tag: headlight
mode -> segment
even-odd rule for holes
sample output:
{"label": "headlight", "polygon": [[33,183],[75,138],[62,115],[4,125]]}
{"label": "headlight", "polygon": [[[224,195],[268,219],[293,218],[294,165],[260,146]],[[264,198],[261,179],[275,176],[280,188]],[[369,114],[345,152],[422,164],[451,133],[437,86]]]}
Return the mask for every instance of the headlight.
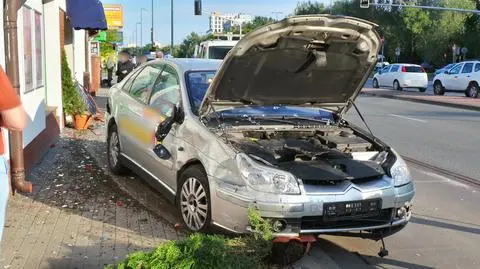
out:
{"label": "headlight", "polygon": [[239,170],[243,178],[251,188],[263,192],[287,194],[300,194],[300,190],[299,185],[295,177],[291,174],[285,171],[278,170],[258,163],[245,154],[241,153],[236,155],[236,162]]}
{"label": "headlight", "polygon": [[404,185],[410,182],[411,182],[411,175],[408,168],[406,163],[405,162],[400,156],[399,154],[392,150],[393,152],[396,156],[396,160],[390,169],[390,174],[394,181],[394,186],[399,186]]}

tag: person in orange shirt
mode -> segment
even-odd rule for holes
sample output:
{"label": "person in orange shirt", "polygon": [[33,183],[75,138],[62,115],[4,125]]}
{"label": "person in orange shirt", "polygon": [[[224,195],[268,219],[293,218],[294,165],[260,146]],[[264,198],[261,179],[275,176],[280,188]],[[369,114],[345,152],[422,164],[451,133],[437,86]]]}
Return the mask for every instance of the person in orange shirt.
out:
{"label": "person in orange shirt", "polygon": [[[25,111],[18,96],[15,92],[7,76],[2,68],[0,66],[0,127],[11,130],[21,130],[26,126],[27,120],[27,116]],[[2,129],[0,128],[0,241],[2,237],[5,219],[7,203],[10,187],[9,188],[8,165],[4,157],[5,149],[5,142],[3,139]]]}

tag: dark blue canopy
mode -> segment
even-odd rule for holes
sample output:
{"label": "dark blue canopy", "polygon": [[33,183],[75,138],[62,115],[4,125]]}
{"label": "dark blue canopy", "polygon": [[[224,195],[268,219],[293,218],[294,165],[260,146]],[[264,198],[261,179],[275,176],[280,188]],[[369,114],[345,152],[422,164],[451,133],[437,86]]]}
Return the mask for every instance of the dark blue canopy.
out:
{"label": "dark blue canopy", "polygon": [[107,30],[107,24],[103,7],[102,3],[98,0],[67,0],[67,14],[71,21],[72,25],[75,30],[85,29],[86,30]]}

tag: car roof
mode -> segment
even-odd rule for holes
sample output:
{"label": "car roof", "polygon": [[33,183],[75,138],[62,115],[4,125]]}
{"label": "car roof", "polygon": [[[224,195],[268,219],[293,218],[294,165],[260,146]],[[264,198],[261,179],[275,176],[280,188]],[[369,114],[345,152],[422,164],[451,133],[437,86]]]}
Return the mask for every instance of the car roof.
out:
{"label": "car roof", "polygon": [[201,43],[202,45],[213,46],[235,46],[238,42],[238,40],[208,40],[210,41],[205,41]]}
{"label": "car roof", "polygon": [[211,59],[189,58],[165,58],[163,59],[159,59],[148,62],[148,64],[165,63],[169,63],[173,65],[178,69],[183,72],[199,70],[218,70],[222,61],[222,60]]}
{"label": "car roof", "polygon": [[418,67],[421,65],[406,63],[395,63],[394,65],[409,66],[418,66]]}

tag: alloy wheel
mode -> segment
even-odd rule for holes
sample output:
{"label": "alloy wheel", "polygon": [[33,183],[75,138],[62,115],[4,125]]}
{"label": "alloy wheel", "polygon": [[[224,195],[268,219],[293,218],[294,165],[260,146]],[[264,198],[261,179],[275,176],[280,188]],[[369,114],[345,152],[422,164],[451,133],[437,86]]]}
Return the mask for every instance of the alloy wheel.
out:
{"label": "alloy wheel", "polygon": [[476,98],[477,98],[478,94],[478,86],[474,84],[471,84],[469,87],[468,91],[469,95],[469,97]]}
{"label": "alloy wheel", "polygon": [[200,181],[193,177],[189,177],[183,184],[181,189],[180,200],[180,207],[182,216],[185,223],[190,230],[197,231],[203,228],[206,222],[208,213],[208,202],[207,195],[206,191]]}
{"label": "alloy wheel", "polygon": [[399,89],[399,85],[397,81],[394,81],[393,87],[395,88],[393,89],[398,91]]}
{"label": "alloy wheel", "polygon": [[118,163],[118,157],[120,150],[119,145],[119,141],[117,132],[112,132],[110,135],[109,147],[110,155],[110,161],[112,165],[112,166],[116,166]]}

